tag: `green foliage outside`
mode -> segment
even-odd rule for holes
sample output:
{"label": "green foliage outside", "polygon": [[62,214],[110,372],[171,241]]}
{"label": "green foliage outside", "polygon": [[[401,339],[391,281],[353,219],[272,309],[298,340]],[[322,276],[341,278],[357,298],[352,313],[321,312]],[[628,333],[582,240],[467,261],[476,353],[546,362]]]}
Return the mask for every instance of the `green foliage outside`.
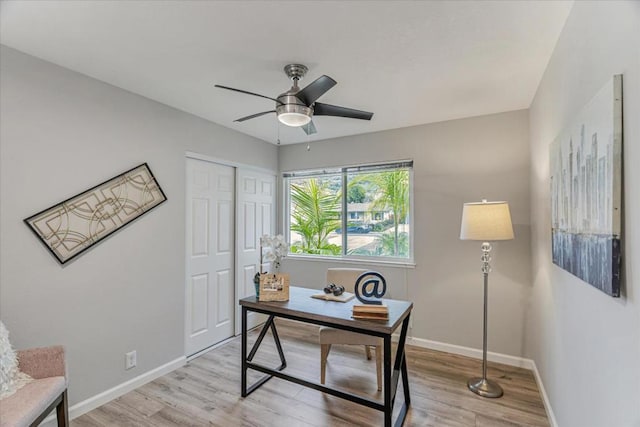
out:
{"label": "green foliage outside", "polygon": [[409,243],[409,234],[406,232],[399,232],[396,239],[394,234],[390,233],[383,233],[377,240],[377,255],[381,256],[392,254],[395,252],[397,257],[409,257],[409,252],[410,248]]}
{"label": "green foliage outside", "polygon": [[[371,246],[367,246],[349,251],[349,254],[364,256],[392,256],[396,249],[396,242],[394,233],[383,233],[375,239],[375,244]],[[409,234],[405,232],[400,232],[398,235],[398,257],[403,257],[408,258],[410,254]]]}
{"label": "green foliage outside", "polygon": [[402,248],[400,238],[399,225],[406,223],[409,207],[409,172],[405,170],[396,170],[385,172],[359,175],[355,180],[369,182],[376,188],[375,195],[371,208],[374,210],[390,210],[393,217],[393,248],[383,255],[399,257],[407,255],[402,255]]}
{"label": "green foliage outside", "polygon": [[385,231],[390,228],[393,227],[393,223],[394,223],[393,219],[388,219],[375,223],[373,226],[372,231],[377,232],[381,232]]}
{"label": "green foliage outside", "polygon": [[364,203],[366,200],[366,192],[364,188],[360,185],[349,185],[347,193],[347,203]]}
{"label": "green foliage outside", "polygon": [[[392,171],[359,174],[349,177],[347,192],[347,203],[358,203],[371,202],[370,211],[383,211],[391,213],[391,218],[379,222],[373,225],[373,231],[382,233],[376,238],[375,243],[348,252],[355,255],[407,257],[410,255],[409,234],[400,230],[400,225],[406,223],[409,212],[409,170],[394,170]],[[290,185],[291,202],[291,230],[302,235],[302,241],[292,243],[291,252],[324,255],[341,255],[342,246],[328,243],[328,237],[331,232],[340,227],[341,197],[340,189],[335,189],[336,177],[325,179],[314,178],[292,181]]]}
{"label": "green foliage outside", "polygon": [[326,181],[315,178],[304,180],[300,182],[291,184],[290,191],[292,204],[291,211],[291,230],[298,233],[302,236],[302,242],[294,242],[291,246],[291,253],[301,253],[327,255],[341,255],[341,246],[328,243],[328,234],[341,225],[339,217],[341,205],[341,194],[330,190]]}

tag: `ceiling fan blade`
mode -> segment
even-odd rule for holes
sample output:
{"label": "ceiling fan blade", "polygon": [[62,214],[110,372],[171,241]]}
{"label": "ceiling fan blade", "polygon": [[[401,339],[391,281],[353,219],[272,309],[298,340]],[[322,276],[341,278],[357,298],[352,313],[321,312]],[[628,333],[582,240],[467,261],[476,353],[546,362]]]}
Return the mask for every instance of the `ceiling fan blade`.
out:
{"label": "ceiling fan blade", "polygon": [[319,98],[330,89],[338,83],[330,77],[323,75],[314,81],[298,92],[297,92],[295,96],[302,101],[305,105],[310,106]]}
{"label": "ceiling fan blade", "polygon": [[270,110],[272,111],[267,111],[254,114],[244,117],[234,120],[234,122],[241,122],[258,117],[265,115],[266,114],[273,113],[277,112],[274,110]]}
{"label": "ceiling fan blade", "polygon": [[301,127],[307,135],[312,135],[317,133],[317,131],[313,122],[314,121],[310,121],[308,124],[301,126]]}
{"label": "ceiling fan blade", "polygon": [[276,102],[280,104],[282,104],[282,102],[274,98],[251,92],[239,89],[229,87],[215,84],[215,87],[224,89],[238,92],[246,94],[260,97],[268,99]]}
{"label": "ceiling fan blade", "polygon": [[349,108],[343,107],[327,104],[319,103],[315,103],[313,107],[314,109],[314,116],[324,115],[325,116],[333,116],[366,120],[371,120],[373,113]]}

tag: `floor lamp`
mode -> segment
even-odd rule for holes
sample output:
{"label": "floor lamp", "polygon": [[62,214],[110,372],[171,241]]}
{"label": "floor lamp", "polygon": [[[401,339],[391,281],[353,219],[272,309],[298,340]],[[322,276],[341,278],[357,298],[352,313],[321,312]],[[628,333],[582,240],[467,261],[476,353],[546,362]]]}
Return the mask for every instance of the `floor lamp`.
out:
{"label": "floor lamp", "polygon": [[467,384],[470,390],[483,397],[497,398],[503,396],[503,390],[497,382],[487,379],[487,338],[488,316],[488,277],[491,270],[490,262],[491,258],[490,253],[492,248],[489,241],[510,240],[514,237],[508,202],[488,202],[484,199],[481,203],[464,203],[460,236],[460,240],[467,240],[482,241],[481,249],[482,270],[484,277],[484,311],[483,334],[483,370],[481,378],[470,378]]}

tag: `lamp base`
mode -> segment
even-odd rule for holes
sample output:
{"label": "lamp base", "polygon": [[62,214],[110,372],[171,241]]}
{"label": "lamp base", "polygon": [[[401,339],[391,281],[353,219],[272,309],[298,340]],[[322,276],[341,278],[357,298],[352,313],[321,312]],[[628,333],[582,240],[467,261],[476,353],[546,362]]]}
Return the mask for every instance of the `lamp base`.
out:
{"label": "lamp base", "polygon": [[484,378],[470,378],[467,384],[469,389],[475,393],[483,397],[492,398],[497,398],[503,396],[503,391],[499,384],[494,381]]}

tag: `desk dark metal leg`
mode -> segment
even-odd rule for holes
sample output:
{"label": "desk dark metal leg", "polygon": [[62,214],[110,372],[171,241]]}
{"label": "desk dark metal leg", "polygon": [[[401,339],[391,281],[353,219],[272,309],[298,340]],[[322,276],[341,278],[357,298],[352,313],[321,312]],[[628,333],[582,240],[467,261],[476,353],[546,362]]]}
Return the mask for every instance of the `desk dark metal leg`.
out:
{"label": "desk dark metal leg", "polygon": [[384,336],[384,352],[383,356],[384,360],[384,423],[385,427],[391,427],[392,423],[392,416],[393,408],[392,399],[391,354],[391,335]]}
{"label": "desk dark metal leg", "polygon": [[407,407],[410,405],[410,392],[408,378],[408,373],[406,361],[406,356],[403,360],[402,365],[402,370],[403,390],[405,399],[405,403]]}
{"label": "desk dark metal leg", "polygon": [[281,362],[281,366],[277,369],[280,370],[285,369],[287,365],[279,337],[275,324],[275,323],[272,316],[271,327],[272,333]]}
{"label": "desk dark metal leg", "polygon": [[269,316],[262,329],[260,333],[249,354],[246,359],[249,363],[252,361],[264,338],[268,330],[271,329],[272,333],[279,356],[281,363],[279,370],[286,368],[286,361],[279,337],[275,324],[273,315]]}
{"label": "desk dark metal leg", "polygon": [[242,355],[241,364],[241,396],[246,398],[247,394],[247,308],[243,306],[242,308],[241,323],[241,331],[242,335],[241,340],[241,351]]}
{"label": "desk dark metal leg", "polygon": [[272,325],[275,316],[269,316],[267,320],[263,326],[262,329],[247,358],[248,361],[252,361],[264,338],[267,332]]}
{"label": "desk dark metal leg", "polygon": [[397,387],[400,374],[402,375],[404,402],[394,426],[399,427],[403,425],[410,403],[410,393],[406,360],[405,349],[406,338],[409,324],[410,315],[409,315],[404,319],[398,344],[394,366],[393,387],[394,385],[392,407],[395,402],[395,396],[397,392]]}
{"label": "desk dark metal leg", "polygon": [[242,344],[242,397],[246,397],[267,381],[273,377],[273,375],[266,375],[247,388],[247,371],[249,368],[256,369],[256,365],[251,363],[263,340],[268,330],[271,329],[272,333],[281,363],[281,365],[275,368],[278,372],[286,368],[286,361],[274,320],[275,315],[270,315],[264,325],[257,339],[248,355],[247,354],[247,339],[246,334],[247,330],[246,317],[246,310],[243,306],[242,329],[243,329]]}

